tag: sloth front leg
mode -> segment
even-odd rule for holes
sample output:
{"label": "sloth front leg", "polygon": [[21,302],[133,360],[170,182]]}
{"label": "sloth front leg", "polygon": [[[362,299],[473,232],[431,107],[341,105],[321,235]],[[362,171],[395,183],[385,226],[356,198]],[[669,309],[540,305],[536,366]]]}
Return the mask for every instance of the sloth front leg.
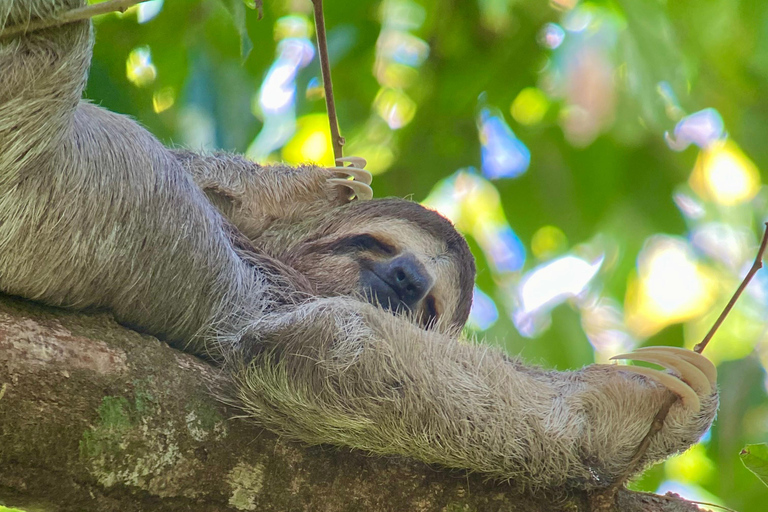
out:
{"label": "sloth front leg", "polygon": [[372,199],[371,174],[363,169],[366,164],[364,159],[357,157],[347,157],[337,161],[337,167],[328,168],[312,165],[293,167],[279,164],[262,166],[241,156],[225,153],[201,155],[186,150],[172,152],[216,207],[242,232],[251,240],[255,240],[274,221],[299,222],[304,219],[316,216],[332,208],[357,199]]}
{"label": "sloth front leg", "polygon": [[[243,363],[232,366],[239,385],[239,397],[246,411],[262,423],[290,437],[311,443],[329,443],[354,447],[379,454],[408,456],[432,463],[481,472],[500,479],[510,479],[524,489],[564,486],[593,490],[610,484],[622,475],[668,393],[663,383],[619,365],[593,365],[575,372],[548,371],[524,365],[491,348],[465,343],[451,336],[419,328],[372,306],[342,298],[316,300],[281,313],[267,315],[245,330]],[[717,394],[712,385],[700,387],[699,374],[680,373],[700,402],[700,409],[689,399],[674,405],[661,431],[654,437],[643,463],[661,460],[692,445],[706,430],[716,414]],[[706,375],[705,364],[696,363],[697,370]],[[685,365],[668,363],[664,365],[678,369]],[[676,354],[660,353],[670,361]]]}

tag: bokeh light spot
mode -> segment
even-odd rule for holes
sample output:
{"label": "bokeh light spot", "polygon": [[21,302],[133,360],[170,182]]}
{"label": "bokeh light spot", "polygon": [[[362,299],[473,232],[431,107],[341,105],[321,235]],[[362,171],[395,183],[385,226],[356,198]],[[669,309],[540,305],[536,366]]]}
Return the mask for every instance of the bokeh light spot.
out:
{"label": "bokeh light spot", "polygon": [[666,475],[671,479],[684,482],[698,484],[703,483],[711,479],[715,475],[716,469],[714,462],[707,455],[705,446],[701,444],[697,444],[684,453],[675,456],[667,460],[664,466]]}
{"label": "bokeh light spot", "polygon": [[564,251],[567,247],[567,238],[563,231],[554,226],[545,226],[536,231],[531,241],[531,250],[535,257],[541,260],[548,259]]}
{"label": "bokeh light spot", "polygon": [[604,260],[602,256],[595,261],[591,262],[572,255],[568,255],[539,266],[527,273],[522,279],[518,290],[519,298],[519,307],[513,312],[513,321],[517,329],[523,336],[531,337],[536,335],[549,325],[549,312],[556,306],[569,298],[580,295],[598,272]]}
{"label": "bokeh light spot", "polygon": [[304,116],[298,119],[296,125],[296,132],[289,142],[282,148],[282,157],[287,163],[294,164],[313,162],[324,165],[330,166],[334,163],[331,138],[327,115],[318,113]]}
{"label": "bokeh light spot", "polygon": [[561,26],[555,23],[546,23],[542,28],[538,36],[538,41],[542,46],[551,50],[555,49],[561,45],[565,37],[565,31]]}
{"label": "bokeh light spot", "polygon": [[141,87],[151,84],[156,79],[157,71],[152,62],[150,48],[146,46],[134,48],[130,53],[126,61],[126,75],[129,81],[136,86]]}
{"label": "bokeh light spot", "polygon": [[674,130],[674,136],[665,133],[666,141],[670,148],[676,151],[681,151],[687,148],[690,144],[694,144],[703,149],[708,148],[714,144],[723,140],[725,136],[724,123],[722,118],[718,111],[713,108],[708,108],[689,115],[678,122]]}
{"label": "bokeh light spot", "polygon": [[522,90],[516,97],[511,106],[511,113],[513,118],[519,123],[525,125],[533,125],[539,123],[546,114],[549,107],[549,101],[544,92],[535,87],[530,87]]}
{"label": "bokeh light spot", "polygon": [[637,336],[644,337],[652,335],[668,325],[688,320],[705,313],[714,301],[716,283],[709,270],[695,259],[691,247],[683,240],[672,237],[659,235],[649,238],[639,255],[637,276],[630,277],[625,302],[625,312],[627,325]]}
{"label": "bokeh light spot", "polygon": [[493,300],[488,295],[484,293],[476,286],[473,292],[473,301],[467,325],[470,329],[478,331],[484,331],[493,326],[498,319],[498,310]]}
{"label": "bokeh light spot", "polygon": [[153,108],[156,113],[160,113],[172,107],[175,102],[175,93],[173,87],[165,87],[158,90],[153,93]]}
{"label": "bokeh light spot", "polygon": [[164,0],[149,0],[138,5],[137,22],[140,24],[146,23],[156,17],[161,11],[163,6]]}
{"label": "bokeh light spot", "polygon": [[401,128],[408,124],[415,116],[416,108],[415,102],[402,91],[396,89],[384,88],[379,91],[374,101],[374,107],[381,118],[385,120],[390,128],[394,130]]}
{"label": "bokeh light spot", "polygon": [[517,139],[514,133],[504,119],[502,114],[497,109],[483,108],[480,112],[478,120],[480,140],[482,145],[481,151],[483,175],[491,179],[506,178],[519,176],[527,170],[530,164],[530,152],[523,142]]}
{"label": "bokeh light spot", "polygon": [[689,183],[699,196],[725,206],[730,206],[740,204],[752,199],[759,192],[760,182],[759,171],[755,165],[741,150],[734,142],[729,140],[724,143],[711,146],[701,151],[690,178]]}

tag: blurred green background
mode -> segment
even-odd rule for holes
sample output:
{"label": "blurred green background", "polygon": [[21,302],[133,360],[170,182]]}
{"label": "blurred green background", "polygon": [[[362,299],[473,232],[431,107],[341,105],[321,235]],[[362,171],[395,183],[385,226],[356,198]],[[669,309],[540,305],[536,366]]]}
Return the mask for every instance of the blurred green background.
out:
{"label": "blurred green background", "polygon": [[[760,180],[768,161],[768,2],[727,0],[628,0],[585,2],[574,0],[332,0],[325,6],[336,98],[347,154],[367,157],[377,197],[406,196],[441,210],[468,236],[479,266],[471,330],[530,362],[560,369],[576,368],[646,344],[692,347],[703,336],[753,261],[768,206],[768,193]],[[155,0],[96,20],[97,40],[87,96],[104,107],[135,117],[167,144],[242,152],[259,161],[332,162],[309,0],[265,0],[263,20],[237,0]],[[705,353],[719,365],[722,403],[718,420],[699,446],[648,471],[634,486],[644,490],[677,492],[688,498],[722,504],[742,512],[765,510],[766,487],[742,466],[737,454],[746,443],[768,442],[768,406],[765,368],[768,362],[768,270],[757,277]]]}

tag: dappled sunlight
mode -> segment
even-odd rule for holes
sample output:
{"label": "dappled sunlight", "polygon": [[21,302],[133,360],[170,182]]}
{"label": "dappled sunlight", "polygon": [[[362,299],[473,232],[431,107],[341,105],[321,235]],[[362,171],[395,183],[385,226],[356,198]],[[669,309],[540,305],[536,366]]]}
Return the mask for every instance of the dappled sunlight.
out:
{"label": "dappled sunlight", "polygon": [[137,20],[139,24],[142,24],[150,21],[158,15],[163,8],[164,0],[148,0],[138,5]]}
{"label": "dappled sunlight", "polygon": [[743,203],[754,198],[760,188],[760,177],[756,166],[741,150],[733,141],[729,140],[723,143],[711,145],[701,151],[689,181],[691,186],[699,196],[725,206],[731,206]]}
{"label": "dappled sunlight", "polygon": [[143,87],[153,83],[157,76],[157,70],[152,61],[151,52],[149,46],[141,46],[133,49],[128,56],[126,63],[126,76],[131,83],[138,87]]}
{"label": "dappled sunlight", "polygon": [[498,319],[499,315],[498,310],[493,300],[488,295],[484,293],[476,286],[473,292],[473,301],[467,325],[470,330],[485,331],[494,325]]}
{"label": "dappled sunlight", "polygon": [[588,339],[595,351],[595,362],[602,363],[609,363],[611,357],[617,354],[629,352],[636,347],[637,341],[628,331],[624,321],[624,315],[620,304],[615,300],[609,297],[601,297],[596,294],[587,294],[579,304],[579,310],[581,314],[581,324]]}
{"label": "dappled sunlight", "polygon": [[540,123],[546,114],[549,107],[550,103],[545,93],[536,87],[529,87],[520,91],[513,102],[510,108],[510,112],[513,118],[519,123],[525,125],[534,125]]}
{"label": "dappled sunlight", "polygon": [[524,143],[519,140],[504,119],[500,111],[487,107],[483,107],[478,114],[478,128],[481,145],[482,165],[483,174],[490,179],[517,177],[525,172],[530,165],[531,155]]}
{"label": "dappled sunlight", "polygon": [[293,164],[312,162],[328,166],[332,166],[334,162],[330,130],[326,114],[310,114],[297,119],[295,134],[282,150],[282,157],[284,161]]}
{"label": "dappled sunlight", "polygon": [[164,112],[173,106],[175,102],[175,93],[172,87],[164,87],[164,88],[157,90],[153,93],[153,110],[157,113]]}
{"label": "dappled sunlight", "polygon": [[525,336],[534,336],[549,325],[550,320],[548,316],[550,310],[567,299],[577,296],[583,292],[602,266],[603,258],[601,257],[593,261],[588,261],[572,255],[568,255],[551,261],[535,268],[526,274],[522,279],[519,286],[519,307],[515,310],[513,318],[515,325],[520,333]]}
{"label": "dappled sunlight", "polygon": [[403,127],[409,123],[413,118],[416,112],[416,104],[403,91],[395,89],[381,89],[374,100],[374,107],[376,111],[391,129],[395,130]]}
{"label": "dappled sunlight", "polygon": [[649,239],[637,257],[637,276],[630,276],[625,303],[626,324],[634,334],[640,337],[648,337],[669,325],[694,318],[706,312],[715,300],[715,283],[711,271],[696,259],[690,247],[684,240],[674,237],[658,235]]}
{"label": "dappled sunlight", "polygon": [[[670,148],[676,151],[681,151],[693,144],[704,150],[725,139],[724,122],[719,112],[711,107],[686,116],[680,120],[675,127],[673,135],[666,132],[665,137]],[[671,95],[664,89],[662,93],[667,95],[667,102],[673,102]]]}
{"label": "dappled sunlight", "polygon": [[702,444],[697,444],[687,451],[681,454],[672,457],[664,463],[665,474],[669,479],[677,481],[686,482],[690,484],[698,484],[705,483],[709,480],[716,477],[717,473],[717,469],[713,461],[707,456],[706,447]]}
{"label": "dappled sunlight", "polygon": [[[295,111],[297,90],[296,78],[299,71],[309,65],[315,57],[314,44],[308,39],[314,33],[311,22],[307,15],[296,13],[278,19],[275,23],[274,34],[277,41],[276,57],[269,69],[252,103],[254,114],[264,121],[262,129],[250,145],[246,154],[254,160],[261,161],[267,160],[271,153],[286,144],[294,135],[297,128]],[[294,146],[308,146],[304,153],[322,156],[319,139],[307,145],[307,140],[312,135],[304,132],[300,141],[294,142]],[[297,150],[288,150],[288,154],[296,156]]]}
{"label": "dappled sunlight", "polygon": [[559,227],[549,225],[542,227],[535,232],[531,240],[531,250],[534,256],[540,260],[546,260],[564,251],[568,245],[568,241],[564,232]]}
{"label": "dappled sunlight", "polygon": [[525,262],[525,250],[522,243],[509,225],[502,209],[498,192],[492,183],[473,172],[461,171],[437,184],[429,196],[423,201],[423,205],[436,209],[455,223],[458,229],[472,236],[480,246],[495,273],[512,272],[520,270]]}

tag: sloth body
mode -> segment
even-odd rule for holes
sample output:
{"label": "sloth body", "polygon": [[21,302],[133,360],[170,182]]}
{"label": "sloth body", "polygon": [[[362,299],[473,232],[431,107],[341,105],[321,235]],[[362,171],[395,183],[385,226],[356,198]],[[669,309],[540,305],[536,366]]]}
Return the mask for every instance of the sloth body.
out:
{"label": "sloth body", "polygon": [[[670,389],[682,396],[651,443],[643,463],[658,461],[687,448],[703,434],[714,418],[718,402],[712,374],[699,359],[690,358],[698,373],[668,359],[661,364],[677,369],[683,380],[643,377],[615,366],[592,365],[576,372],[555,372],[527,366],[493,349],[463,342],[458,333],[468,314],[475,268],[465,242],[442,217],[415,204],[397,200],[348,202],[336,169],[261,167],[240,157],[168,150],[134,121],[80,100],[91,56],[90,24],[79,22],[0,41],[0,291],[63,307],[109,309],[120,322],[163,338],[181,348],[228,363],[243,408],[262,424],[293,439],[354,447],[376,453],[404,455],[514,481],[524,489],[564,486],[592,489],[607,486],[623,472]],[[84,4],[84,0],[1,0],[0,27],[26,24]],[[399,270],[417,290],[412,296],[396,288]],[[371,304],[371,300],[409,311],[410,315],[393,314]],[[710,386],[694,377],[706,374]]]}

